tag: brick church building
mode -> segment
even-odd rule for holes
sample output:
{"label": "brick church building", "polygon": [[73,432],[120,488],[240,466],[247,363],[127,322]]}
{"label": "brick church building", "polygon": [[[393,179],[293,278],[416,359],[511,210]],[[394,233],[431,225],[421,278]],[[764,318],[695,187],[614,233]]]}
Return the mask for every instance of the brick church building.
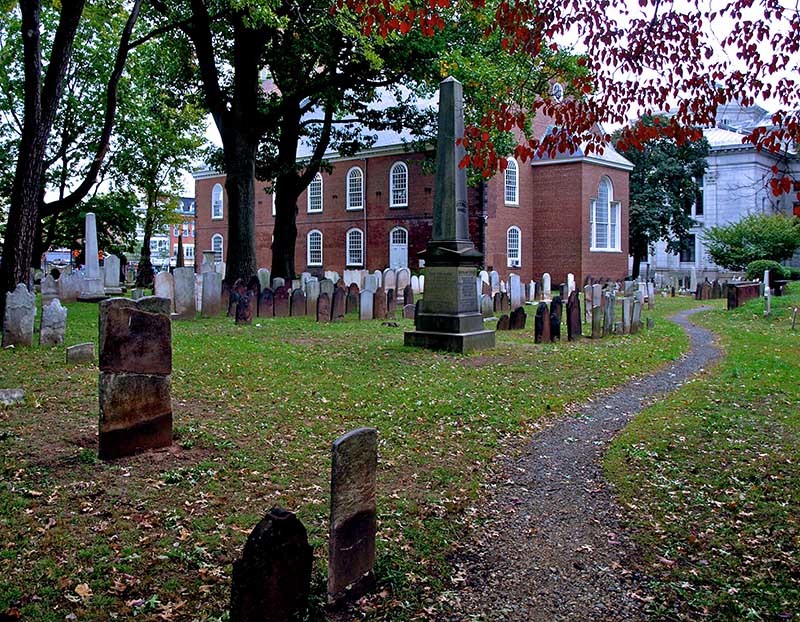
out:
{"label": "brick church building", "polygon": [[[628,178],[632,165],[609,146],[602,155],[577,153],[524,163],[510,158],[506,171],[469,190],[470,235],[477,249],[483,253],[486,270],[496,269],[505,280],[512,271],[526,281],[550,272],[554,283],[565,282],[567,273],[572,271],[580,284],[586,276],[620,278],[628,273]],[[424,153],[409,152],[403,136],[385,131],[371,148],[354,157],[329,156],[332,171],[320,173],[298,200],[295,269],[320,274],[322,270],[410,268],[413,274],[425,266],[418,256],[431,236],[434,177],[423,170]],[[227,201],[224,175],[207,169],[195,171],[196,241],[198,250],[214,250],[222,260],[227,250]],[[258,266],[271,267],[271,243],[274,221],[272,195],[266,192],[264,183],[256,181],[256,238]]]}

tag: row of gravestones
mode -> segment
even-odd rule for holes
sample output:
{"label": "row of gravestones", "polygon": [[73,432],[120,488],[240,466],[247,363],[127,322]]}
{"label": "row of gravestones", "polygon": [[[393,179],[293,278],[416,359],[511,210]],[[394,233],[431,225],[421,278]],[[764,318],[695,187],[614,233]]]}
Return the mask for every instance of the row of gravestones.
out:
{"label": "row of gravestones", "polygon": [[727,284],[722,284],[718,279],[711,282],[706,278],[703,283],[698,286],[695,293],[695,299],[700,300],[705,300],[727,298]]}
{"label": "row of gravestones", "polygon": [[[43,306],[48,305],[52,299],[58,298],[62,303],[76,302],[86,289],[86,278],[80,271],[62,271],[56,279],[53,274],[48,274],[40,281],[40,288]],[[117,295],[122,293],[120,278],[120,260],[117,256],[109,255],[104,258],[104,265],[101,269],[102,283],[105,293],[109,295]]]}
{"label": "row of gravestones", "polygon": [[[361,428],[344,435],[332,444],[332,453],[327,600],[330,606],[358,598],[374,587],[377,525],[376,481],[378,459],[377,450],[377,429]],[[255,527],[247,539],[241,557],[233,563],[230,614],[230,622],[288,622],[297,618],[306,609],[309,597],[314,550],[309,543],[306,529],[294,514],[280,508],[272,508]]]}
{"label": "row of gravestones", "polygon": [[[33,344],[34,325],[37,310],[35,293],[29,291],[25,284],[18,284],[15,290],[7,294],[2,335],[2,348],[16,345],[29,346]],[[57,298],[52,298],[48,304],[42,306],[39,337],[40,346],[54,346],[61,345],[64,341],[66,329],[67,309],[63,307]]]}

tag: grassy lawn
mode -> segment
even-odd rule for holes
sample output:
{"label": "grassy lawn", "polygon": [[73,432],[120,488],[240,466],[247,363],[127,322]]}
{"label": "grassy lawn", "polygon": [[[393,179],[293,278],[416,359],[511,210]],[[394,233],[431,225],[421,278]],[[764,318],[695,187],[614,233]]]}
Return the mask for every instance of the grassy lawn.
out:
{"label": "grassy lawn", "polygon": [[788,297],[773,298],[772,317],[764,319],[761,299],[729,313],[721,308],[695,317],[698,322],[718,333],[727,358],[708,374],[688,384],[671,397],[640,414],[617,439],[607,457],[607,473],[616,484],[634,522],[638,524],[643,547],[648,553],[646,571],[652,574],[657,597],[653,605],[654,615],[672,620],[795,620],[800,613],[800,394],[800,321],[796,331],[790,331],[792,307],[800,305],[800,283],[792,283]]}
{"label": "grassy lawn", "polygon": [[[637,375],[651,371],[680,355],[688,343],[678,328],[660,318],[694,302],[659,297],[655,330],[598,341],[534,345],[531,313],[526,331],[500,333],[496,350],[467,356],[441,354],[403,347],[402,332],[412,321],[400,320],[400,328],[382,326],[379,321],[321,325],[305,318],[261,319],[249,327],[237,327],[230,318],[173,323],[174,367],[172,393],[177,439],[172,449],[106,463],[96,461],[97,367],[65,366],[63,347],[0,350],[0,387],[24,387],[26,402],[0,411],[0,612],[19,607],[23,620],[225,620],[228,602],[230,568],[251,528],[275,504],[299,513],[315,548],[315,604],[324,593],[331,442],[344,432],[362,425],[377,426],[380,441],[378,563],[379,590],[361,605],[363,616],[373,620],[423,619],[445,589],[451,587],[446,555],[471,518],[466,509],[481,493],[481,484],[490,476],[497,453],[516,451],[546,417]],[[97,339],[97,311],[95,305],[73,304],[69,306],[67,345]],[[775,392],[768,397],[752,396],[755,403],[777,410],[786,408],[787,393]],[[775,478],[789,473],[790,463],[776,461]],[[790,392],[797,390],[778,376],[768,378]],[[770,495],[777,494],[786,482],[770,480]],[[786,432],[790,420],[777,417],[773,423]],[[308,618],[320,620],[324,616],[316,606]],[[726,389],[718,394],[726,403],[732,394]]]}

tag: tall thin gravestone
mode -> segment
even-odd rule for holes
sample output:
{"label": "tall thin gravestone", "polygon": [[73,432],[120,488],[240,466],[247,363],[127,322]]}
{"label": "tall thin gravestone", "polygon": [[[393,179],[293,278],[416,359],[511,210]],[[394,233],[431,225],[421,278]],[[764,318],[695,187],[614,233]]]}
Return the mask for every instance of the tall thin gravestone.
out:
{"label": "tall thin gravestone", "polygon": [[455,141],[464,135],[462,84],[451,77],[441,82],[438,127],[438,136],[433,218],[433,235],[424,252],[425,268],[425,290],[420,310],[415,319],[415,330],[406,332],[404,338],[405,345],[464,352],[495,347],[495,332],[484,328],[474,281],[476,268],[482,261],[482,256],[469,239],[466,170],[459,166],[465,153],[464,147]]}
{"label": "tall thin gravestone", "polygon": [[96,302],[105,298],[105,292],[103,284],[103,280],[100,275],[96,223],[95,213],[88,212],[85,217],[85,274],[83,283],[83,287],[78,299],[82,301]]}
{"label": "tall thin gravestone", "polygon": [[332,448],[331,499],[328,590],[328,602],[336,603],[348,598],[357,598],[374,586],[375,545],[377,524],[376,511],[377,431],[373,428],[360,428],[346,434],[335,441]]}

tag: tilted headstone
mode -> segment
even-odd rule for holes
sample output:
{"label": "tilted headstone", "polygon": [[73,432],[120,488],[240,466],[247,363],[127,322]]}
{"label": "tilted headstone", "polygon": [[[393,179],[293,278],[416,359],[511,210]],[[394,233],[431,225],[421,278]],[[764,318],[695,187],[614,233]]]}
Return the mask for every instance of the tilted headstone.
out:
{"label": "tilted headstone", "polygon": [[41,282],[41,303],[43,308],[50,304],[51,301],[59,297],[59,286],[57,281],[53,277],[53,276],[49,274],[43,278]]}
{"label": "tilted headstone", "polygon": [[175,314],[181,318],[194,318],[196,314],[195,287],[195,276],[193,268],[189,267],[175,268],[173,273],[174,289],[174,300]]}
{"label": "tilted headstone", "polygon": [[169,446],[172,441],[172,413],[170,392],[172,363],[170,301],[153,297],[145,297],[136,302],[121,298],[105,300],[99,306],[100,371],[99,392],[100,419],[99,424],[99,458],[111,459],[128,455],[147,449]]}
{"label": "tilted headstone", "polygon": [[543,301],[538,304],[534,320],[534,339],[535,343],[546,343],[550,341],[550,314],[548,306],[546,302]]}
{"label": "tilted headstone", "polygon": [[523,307],[517,307],[510,315],[510,330],[521,330],[525,328],[526,322],[527,317]]}
{"label": "tilted headstone", "polygon": [[19,283],[13,292],[7,294],[5,306],[5,315],[3,324],[2,347],[8,347],[14,345],[32,346],[33,334],[36,311],[36,298],[34,293],[29,291],[25,284]]}
{"label": "tilted headstone", "polygon": [[259,281],[261,290],[270,287],[270,280],[271,273],[269,269],[263,268],[259,268],[257,271],[257,277]]}
{"label": "tilted headstone", "polygon": [[491,295],[483,294],[480,299],[480,306],[482,317],[487,318],[494,316],[494,306],[493,301]]}
{"label": "tilted headstone", "polygon": [[216,317],[222,313],[222,278],[220,274],[212,271],[202,272],[202,294],[201,315],[206,318],[211,317]]}
{"label": "tilted headstone", "polygon": [[59,300],[55,298],[46,306],[42,308],[40,331],[40,345],[47,346],[61,345],[64,341],[66,327],[67,309],[60,304]]}
{"label": "tilted headstone", "polygon": [[377,431],[373,428],[361,428],[346,434],[335,441],[332,448],[331,501],[329,550],[328,603],[337,603],[345,599],[356,599],[375,586],[374,571],[377,522],[376,513]]}
{"label": "tilted headstone", "polygon": [[316,314],[316,322],[328,323],[331,319],[331,306],[329,294],[322,292],[317,299]]}
{"label": "tilted headstone", "polygon": [[369,289],[365,289],[360,293],[359,316],[361,320],[369,320],[373,319],[374,292]]}
{"label": "tilted headstone", "polygon": [[259,297],[257,311],[258,317],[274,317],[274,293],[271,288],[268,287],[263,289]]}
{"label": "tilted headstone", "polygon": [[154,294],[156,297],[169,299],[171,310],[174,310],[174,278],[172,274],[167,271],[163,271],[156,274],[154,278]]}
{"label": "tilted headstone", "polygon": [[77,344],[66,348],[66,362],[71,364],[86,363],[94,363],[94,342],[87,342],[85,343]]}
{"label": "tilted headstone", "polygon": [[381,286],[376,291],[374,296],[373,311],[373,318],[383,320],[387,318],[387,295]]}
{"label": "tilted headstone", "polygon": [[296,288],[291,292],[290,305],[290,316],[305,316],[307,312],[306,298],[305,294],[301,288]]}
{"label": "tilted headstone", "polygon": [[309,595],[313,560],[313,548],[309,545],[306,529],[294,514],[280,508],[272,508],[255,527],[246,541],[241,559],[234,561],[231,582],[230,622],[288,622],[295,619],[306,609]]}
{"label": "tilted headstone", "polygon": [[346,290],[340,287],[335,287],[331,303],[331,321],[340,321],[344,319],[346,311],[346,303],[347,295]]}
{"label": "tilted headstone", "polygon": [[573,289],[568,297],[567,304],[567,332],[569,341],[576,341],[582,336],[582,321],[580,307],[580,303],[577,291]]}
{"label": "tilted headstone", "polygon": [[290,290],[285,286],[279,286],[274,291],[274,317],[289,317],[289,306]]}

